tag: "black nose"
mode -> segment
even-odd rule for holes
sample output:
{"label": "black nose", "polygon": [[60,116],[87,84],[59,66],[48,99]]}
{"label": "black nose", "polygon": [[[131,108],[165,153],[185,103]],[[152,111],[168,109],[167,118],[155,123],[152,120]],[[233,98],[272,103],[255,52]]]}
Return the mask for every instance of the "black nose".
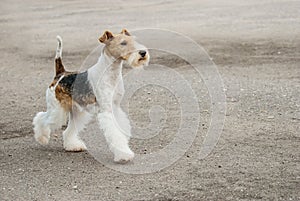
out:
{"label": "black nose", "polygon": [[146,51],[144,50],[140,50],[139,53],[141,56],[141,57],[145,57],[146,53]]}

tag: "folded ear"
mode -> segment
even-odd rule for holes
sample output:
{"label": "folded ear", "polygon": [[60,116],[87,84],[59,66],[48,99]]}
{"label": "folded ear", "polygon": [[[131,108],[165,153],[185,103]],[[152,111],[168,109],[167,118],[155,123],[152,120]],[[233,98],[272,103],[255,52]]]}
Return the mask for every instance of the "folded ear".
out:
{"label": "folded ear", "polygon": [[100,42],[103,43],[104,43],[108,40],[113,38],[114,37],[112,33],[109,31],[105,31],[101,37],[99,39]]}
{"label": "folded ear", "polygon": [[130,36],[130,33],[125,29],[124,28],[121,32],[121,34],[126,34],[124,35]]}

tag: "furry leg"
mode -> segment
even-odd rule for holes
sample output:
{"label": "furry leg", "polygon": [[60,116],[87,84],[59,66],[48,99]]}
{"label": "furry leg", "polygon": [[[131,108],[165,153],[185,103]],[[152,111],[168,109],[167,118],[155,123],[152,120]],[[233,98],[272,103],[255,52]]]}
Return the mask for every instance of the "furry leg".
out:
{"label": "furry leg", "polygon": [[83,130],[84,129],[86,124],[91,120],[91,114],[86,111],[77,111],[73,110],[73,111],[69,113],[69,121],[67,129],[63,132],[63,139],[64,147],[66,151],[72,151],[76,152],[79,151],[83,151],[87,149],[85,144],[84,143],[79,137],[79,132]]}
{"label": "furry leg", "polygon": [[50,126],[47,122],[47,121],[49,117],[47,113],[48,112],[41,112],[37,113],[33,120],[34,130],[34,137],[37,142],[43,145],[49,144],[48,143],[50,139],[50,135],[51,131]]}
{"label": "furry leg", "polygon": [[116,123],[116,125],[118,128],[127,138],[129,140],[131,136],[131,127],[129,119],[127,115],[120,107],[115,107],[117,108],[113,109],[113,113]]}
{"label": "furry leg", "polygon": [[129,136],[128,136],[119,129],[119,126],[117,126],[118,122],[114,118],[113,114],[110,112],[101,112],[103,113],[99,113],[97,117],[101,128],[104,132],[104,135],[111,151],[113,152],[114,156],[114,161],[120,163],[124,163],[129,161],[133,159],[134,155],[134,154],[129,147],[128,143],[129,139]]}
{"label": "furry leg", "polygon": [[65,112],[58,102],[55,97],[54,91],[48,88],[46,92],[47,110],[46,112],[41,112],[37,113],[33,120],[34,130],[34,137],[36,141],[43,145],[48,144],[50,137],[50,132],[54,130],[60,128],[66,121],[66,114]]}

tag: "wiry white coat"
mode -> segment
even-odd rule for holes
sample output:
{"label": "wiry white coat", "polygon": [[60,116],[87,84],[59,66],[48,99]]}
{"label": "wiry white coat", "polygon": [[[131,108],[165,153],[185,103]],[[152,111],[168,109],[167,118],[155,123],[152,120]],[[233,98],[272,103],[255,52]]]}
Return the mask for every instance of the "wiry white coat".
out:
{"label": "wiry white coat", "polygon": [[100,128],[104,131],[104,135],[106,139],[110,149],[114,154],[114,160],[118,162],[125,162],[132,159],[134,156],[134,154],[128,146],[128,142],[131,136],[131,129],[130,122],[127,116],[120,106],[120,103],[124,94],[124,87],[122,75],[122,65],[123,61],[115,61],[111,58],[106,55],[104,51],[96,64],[88,70],[88,78],[91,84],[99,106],[99,113],[97,114],[97,118],[99,122]]}
{"label": "wiry white coat", "polygon": [[[124,94],[124,85],[122,75],[122,68],[123,60],[116,60],[112,57],[108,56],[103,49],[102,53],[97,63],[88,70],[88,80],[92,87],[97,103],[96,116],[110,149],[114,155],[114,161],[119,162],[126,162],[132,160],[134,156],[134,154],[129,147],[128,143],[131,136],[131,129],[130,122],[125,112],[121,109],[120,104]],[[88,107],[83,108],[83,107],[75,103],[71,112],[66,113],[55,96],[55,88],[63,77],[61,77],[54,87],[48,88],[46,92],[47,112],[38,112],[33,121],[35,135],[34,136],[37,141],[41,144],[47,144],[49,141],[51,131],[61,127],[66,121],[66,116],[68,116],[68,124],[67,128],[63,133],[63,141],[65,150],[70,151],[79,151],[86,150],[86,147],[84,143],[79,137],[79,132],[83,130],[94,114],[90,111]],[[149,55],[147,52],[147,59],[142,61],[145,63],[140,64],[141,54],[137,51],[131,53],[128,62],[131,66],[148,65],[149,59]],[[62,55],[62,38],[57,36],[58,44],[55,58],[60,58]],[[136,50],[147,50],[144,46],[135,42],[135,46]]]}
{"label": "wiry white coat", "polygon": [[[114,160],[117,162],[125,162],[133,159],[134,154],[129,147],[128,143],[131,135],[131,129],[130,122],[127,116],[120,107],[120,103],[124,93],[124,86],[122,76],[122,61],[115,61],[108,57],[103,51],[97,63],[88,70],[88,78],[99,105],[97,117],[100,127],[104,132],[104,134],[110,149],[114,154]],[[55,96],[55,86],[47,89],[46,93],[47,111],[45,112],[39,112],[35,117],[33,121],[35,135],[35,139],[42,144],[46,144],[49,142],[51,130],[52,131],[59,128],[66,122],[66,113],[61,106]],[[74,105],[72,112],[68,114],[69,118],[68,127],[63,133],[64,148],[68,151],[79,151],[86,150],[86,147],[84,143],[79,137],[79,132],[83,130],[87,124],[91,119],[93,115],[84,108],[78,105]],[[57,54],[62,54],[58,50]]]}

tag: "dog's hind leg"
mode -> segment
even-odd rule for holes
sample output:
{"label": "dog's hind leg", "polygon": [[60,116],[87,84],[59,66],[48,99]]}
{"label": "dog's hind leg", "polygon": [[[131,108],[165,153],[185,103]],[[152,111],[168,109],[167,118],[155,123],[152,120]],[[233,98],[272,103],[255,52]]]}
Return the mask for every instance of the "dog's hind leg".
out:
{"label": "dog's hind leg", "polygon": [[61,107],[60,103],[56,99],[54,91],[50,88],[48,88],[46,92],[47,110],[46,112],[41,112],[37,113],[33,120],[34,130],[34,137],[36,141],[43,145],[48,144],[50,137],[51,131],[53,131],[59,128],[65,123],[66,123],[66,114],[65,110]]}
{"label": "dog's hind leg", "polygon": [[76,109],[73,108],[72,112],[69,113],[69,120],[67,128],[63,133],[63,139],[64,147],[66,151],[72,151],[76,152],[79,151],[83,151],[87,149],[85,144],[84,143],[79,137],[79,133],[84,129],[86,125],[91,119],[92,115],[86,111],[84,110],[80,111]]}

